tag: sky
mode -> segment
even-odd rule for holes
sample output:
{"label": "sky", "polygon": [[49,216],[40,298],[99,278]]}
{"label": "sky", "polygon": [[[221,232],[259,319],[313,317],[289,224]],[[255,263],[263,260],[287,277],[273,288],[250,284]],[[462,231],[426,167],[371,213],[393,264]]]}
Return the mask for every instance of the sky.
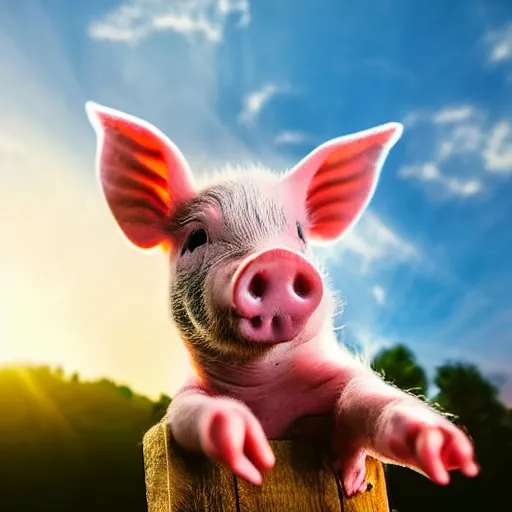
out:
{"label": "sky", "polygon": [[63,0],[5,0],[0,3],[0,263],[0,362],[38,362],[61,366],[89,378],[108,376],[151,396],[175,391],[184,377],[186,354],[169,320],[167,309],[167,264],[164,254],[145,254],[133,249],[122,237],[102,198],[94,173],[95,135],[85,115],[84,102],[91,100],[129,113],[155,124],[180,147],[196,174],[230,164],[260,163],[278,171],[291,167],[317,146],[330,139],[392,121],[403,122],[405,132],[386,160],[374,197],[358,223],[337,245],[322,249],[333,286],[348,302],[343,316],[334,319],[343,340],[369,354],[398,342],[408,345],[431,375],[437,366],[452,360],[474,363],[501,388],[501,397],[512,405],[512,137],[512,2],[469,0],[413,2],[407,0],[313,1],[301,0],[91,0],[82,3]]}

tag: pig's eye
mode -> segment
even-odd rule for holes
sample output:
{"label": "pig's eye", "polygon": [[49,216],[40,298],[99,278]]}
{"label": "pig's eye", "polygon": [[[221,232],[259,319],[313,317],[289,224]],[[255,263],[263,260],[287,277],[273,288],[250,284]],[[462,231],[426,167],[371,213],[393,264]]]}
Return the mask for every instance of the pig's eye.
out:
{"label": "pig's eye", "polygon": [[208,239],[207,234],[205,229],[200,228],[193,231],[189,236],[182,250],[182,255],[187,251],[193,252],[197,248],[207,243]]}
{"label": "pig's eye", "polygon": [[297,230],[297,234],[300,239],[305,243],[306,242],[305,239],[303,231],[301,224],[297,221],[296,224]]}

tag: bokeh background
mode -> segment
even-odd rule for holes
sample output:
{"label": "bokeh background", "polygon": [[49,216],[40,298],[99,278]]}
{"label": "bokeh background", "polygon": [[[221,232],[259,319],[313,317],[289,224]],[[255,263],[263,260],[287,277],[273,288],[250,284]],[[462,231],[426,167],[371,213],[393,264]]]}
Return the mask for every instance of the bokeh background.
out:
{"label": "bokeh background", "polygon": [[405,134],[389,155],[369,210],[339,244],[322,251],[334,286],[348,300],[344,315],[336,319],[340,340],[364,355],[400,386],[417,391],[455,415],[475,439],[483,469],[480,478],[469,481],[456,477],[452,486],[441,489],[409,471],[389,467],[390,498],[396,511],[475,509],[505,496],[509,458],[512,454],[512,229],[512,3],[507,0],[371,0],[349,1],[262,0],[3,0],[0,4],[0,410],[0,510],[146,510],[140,444],[143,432],[158,419],[186,373],[186,354],[167,316],[167,264],[163,254],[144,254],[131,248],[120,234],[104,202],[94,175],[95,136],[85,116],[84,103],[90,99],[153,122],[179,145],[197,174],[231,164],[257,162],[276,170],[287,169],[325,140],[391,121],[403,122]]}

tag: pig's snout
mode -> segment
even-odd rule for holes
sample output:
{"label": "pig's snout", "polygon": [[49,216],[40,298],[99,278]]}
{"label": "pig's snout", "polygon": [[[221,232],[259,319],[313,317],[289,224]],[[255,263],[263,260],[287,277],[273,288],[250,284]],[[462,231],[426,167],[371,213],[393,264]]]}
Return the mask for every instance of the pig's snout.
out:
{"label": "pig's snout", "polygon": [[260,253],[245,261],[233,277],[232,301],[238,317],[238,325],[241,335],[251,341],[276,343],[289,341],[295,338],[305,326],[308,320],[320,303],[323,291],[323,285],[320,275],[313,266],[299,254],[285,249],[271,249]]}

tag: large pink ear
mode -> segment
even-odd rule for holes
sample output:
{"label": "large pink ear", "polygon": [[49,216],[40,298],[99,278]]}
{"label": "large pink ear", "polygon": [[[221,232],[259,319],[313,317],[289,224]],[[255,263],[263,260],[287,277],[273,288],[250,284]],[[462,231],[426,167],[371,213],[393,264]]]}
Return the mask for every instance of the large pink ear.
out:
{"label": "large pink ear", "polygon": [[176,206],[196,195],[189,167],[181,152],[165,135],[148,123],[137,118],[92,102],[86,102],[86,112],[97,136],[97,155],[96,166],[101,186],[111,211],[119,226],[130,242],[140,249],[150,249],[168,241],[164,228],[164,221]]}
{"label": "large pink ear", "polygon": [[404,127],[399,123],[388,123],[378,127],[328,141],[308,155],[283,178],[285,187],[291,192],[291,196],[305,203],[308,220],[307,227],[308,237],[314,240],[327,242],[339,238],[360,216],[372,197],[384,162],[390,150],[400,137]]}

